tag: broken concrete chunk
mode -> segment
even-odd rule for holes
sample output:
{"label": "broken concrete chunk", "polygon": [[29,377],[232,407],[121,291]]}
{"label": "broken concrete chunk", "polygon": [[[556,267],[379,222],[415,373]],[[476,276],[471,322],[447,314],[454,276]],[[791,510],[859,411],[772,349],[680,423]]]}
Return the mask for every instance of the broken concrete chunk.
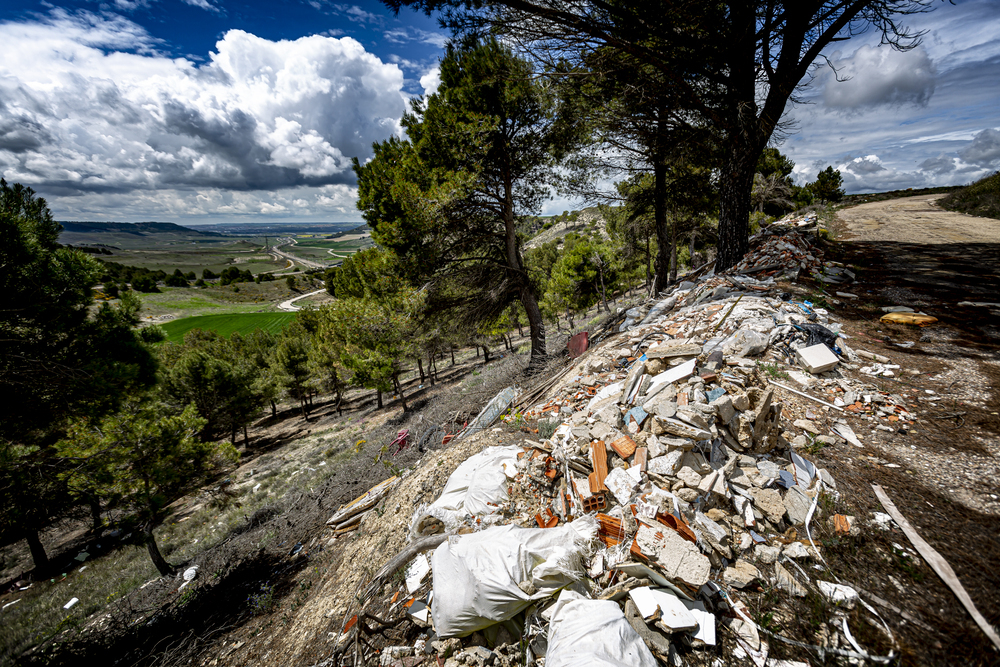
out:
{"label": "broken concrete chunk", "polygon": [[648,359],[660,359],[676,357],[696,357],[700,355],[702,351],[702,346],[696,343],[680,344],[676,344],[670,345],[675,341],[667,341],[655,347],[647,350],[646,355]]}
{"label": "broken concrete chunk", "polygon": [[742,392],[740,392],[733,395],[731,400],[735,409],[741,411],[747,411],[750,407],[750,401],[748,395]]}
{"label": "broken concrete chunk", "polygon": [[709,422],[701,412],[687,408],[681,408],[677,410],[676,418],[706,432],[710,426]]}
{"label": "broken concrete chunk", "polygon": [[684,453],[682,450],[675,450],[665,455],[648,461],[647,466],[648,471],[658,475],[671,477],[675,475],[680,467],[680,463]]}
{"label": "broken concrete chunk", "polygon": [[692,359],[655,376],[652,380],[649,391],[651,393],[660,385],[674,383],[685,379],[694,374],[696,360]]}
{"label": "broken concrete chunk", "polygon": [[749,491],[754,500],[755,505],[767,518],[772,523],[776,524],[780,523],[785,513],[785,507],[780,494],[775,489],[753,489]]}
{"label": "broken concrete chunk", "polygon": [[839,603],[849,609],[853,608],[858,599],[858,593],[854,588],[845,585],[822,581],[817,581],[817,585],[823,595],[835,603]]}
{"label": "broken concrete chunk", "polygon": [[779,563],[775,563],[775,570],[776,584],[777,588],[797,597],[805,597],[807,593],[806,589],[794,578],[792,574]]}
{"label": "broken concrete chunk", "polygon": [[723,574],[723,580],[728,584],[737,588],[744,588],[760,578],[760,573],[758,569],[751,564],[744,560],[740,559],[735,562],[733,566],[726,568]]}
{"label": "broken concrete chunk", "polygon": [[662,569],[668,578],[676,579],[695,587],[699,587],[707,583],[711,568],[710,560],[701,553],[696,545],[690,542],[671,529],[666,527],[660,532],[645,526],[640,526],[636,538],[642,552],[655,561]]}
{"label": "broken concrete chunk", "polygon": [[755,409],[753,438],[755,442],[764,435],[771,426],[770,419],[771,404],[774,393],[774,388],[769,386],[757,402]]}
{"label": "broken concrete chunk", "polygon": [[616,403],[603,408],[595,415],[598,422],[603,422],[613,428],[618,428],[623,425],[621,412]]}
{"label": "broken concrete chunk", "polygon": [[676,419],[667,418],[659,420],[660,427],[667,433],[696,441],[712,439],[711,433],[707,430],[686,423]]}
{"label": "broken concrete chunk", "polygon": [[735,415],[735,410],[731,396],[727,395],[723,395],[711,402],[710,405],[714,407],[721,423],[726,424],[730,423]]}
{"label": "broken concrete chunk", "polygon": [[811,554],[808,548],[801,542],[796,541],[785,545],[782,553],[786,558],[796,559],[809,558]]}
{"label": "broken concrete chunk", "polygon": [[691,468],[684,465],[676,474],[677,478],[683,482],[689,488],[698,489],[702,481],[702,476]]}
{"label": "broken concrete chunk", "polygon": [[788,490],[783,501],[785,509],[791,524],[795,526],[800,526],[805,524],[806,518],[813,501],[801,491],[797,485]]}
{"label": "broken concrete chunk", "polygon": [[814,435],[822,433],[816,423],[811,420],[803,419],[798,419],[793,422],[793,425]]}
{"label": "broken concrete chunk", "polygon": [[655,415],[662,418],[669,418],[675,416],[677,409],[677,403],[673,400],[674,396],[667,395],[662,391],[650,400],[643,403],[642,407],[647,413]]}
{"label": "broken concrete chunk", "polygon": [[594,440],[602,440],[607,441],[614,432],[613,427],[604,421],[598,421],[589,427],[588,432],[589,437]]}
{"label": "broken concrete chunk", "polygon": [[757,545],[755,548],[755,557],[762,563],[771,564],[776,562],[780,554],[780,549],[777,547],[762,545]]}
{"label": "broken concrete chunk", "polygon": [[621,505],[627,505],[631,497],[632,490],[634,489],[636,482],[626,471],[621,468],[614,468],[608,474],[604,481],[605,486],[609,489]]}

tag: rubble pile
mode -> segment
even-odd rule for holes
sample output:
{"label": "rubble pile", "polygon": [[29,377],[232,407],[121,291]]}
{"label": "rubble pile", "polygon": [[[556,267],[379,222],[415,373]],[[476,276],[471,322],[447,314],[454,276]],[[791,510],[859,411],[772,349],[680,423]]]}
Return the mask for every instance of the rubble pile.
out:
{"label": "rubble pile", "polygon": [[[430,556],[418,555],[409,566],[404,588],[385,586],[389,609],[404,609],[426,633],[415,645],[384,650],[383,665],[413,665],[435,656],[444,665],[592,665],[680,665],[692,651],[717,645],[724,631],[736,644],[733,656],[766,666],[771,635],[752,620],[741,594],[760,585],[772,586],[789,596],[804,597],[810,589],[845,608],[853,607],[859,593],[847,585],[815,578],[824,556],[811,534],[817,521],[828,522],[834,532],[856,534],[860,527],[852,516],[823,516],[821,496],[838,494],[834,478],[807,458],[809,445],[847,442],[864,447],[845,417],[870,420],[873,428],[902,428],[916,418],[903,399],[841,374],[842,366],[872,375],[873,366],[849,346],[829,312],[776,292],[774,277],[802,271],[839,280],[854,278],[847,269],[826,263],[801,233],[793,231],[757,237],[753,253],[729,274],[679,284],[668,296],[627,312],[621,336],[580,358],[577,372],[548,400],[527,409],[522,416],[559,424],[551,436],[516,447],[490,447],[455,471],[438,500],[417,510],[411,523],[411,541],[446,535]],[[825,651],[870,658],[851,638],[844,616],[842,633],[832,632]],[[804,419],[793,419],[782,398],[789,391],[810,401]],[[776,373],[778,362],[797,365],[798,370]],[[799,385],[797,390],[775,381],[776,376]],[[740,273],[756,269],[757,279]]]}

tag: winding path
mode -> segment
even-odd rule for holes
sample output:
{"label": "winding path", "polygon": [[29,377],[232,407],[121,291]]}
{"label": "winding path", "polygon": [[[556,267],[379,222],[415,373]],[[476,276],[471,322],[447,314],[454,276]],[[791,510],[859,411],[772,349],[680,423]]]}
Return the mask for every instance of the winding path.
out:
{"label": "winding path", "polygon": [[284,311],[293,312],[301,310],[301,308],[294,305],[294,302],[325,292],[325,289],[322,289],[304,294],[287,300],[282,302],[278,305],[278,309]]}

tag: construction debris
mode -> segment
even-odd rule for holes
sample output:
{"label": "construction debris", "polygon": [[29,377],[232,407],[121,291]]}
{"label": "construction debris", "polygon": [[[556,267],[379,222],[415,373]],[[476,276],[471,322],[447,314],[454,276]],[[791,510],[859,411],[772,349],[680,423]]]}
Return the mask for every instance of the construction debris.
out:
{"label": "construction debris", "polygon": [[[431,591],[424,582],[425,561],[409,568],[406,588],[427,632],[424,653],[438,652],[439,664],[507,665],[510,647],[524,647],[529,665],[544,657],[546,666],[681,664],[676,651],[716,645],[718,623],[737,638],[738,649],[760,666],[768,663],[767,631],[752,621],[739,597],[746,591],[769,585],[798,598],[814,590],[839,605],[854,606],[860,592],[847,584],[812,580],[809,565],[823,562],[822,549],[810,537],[810,525],[822,518],[839,534],[858,534],[855,517],[822,516],[821,496],[838,494],[834,477],[802,454],[814,442],[865,445],[843,416],[871,422],[873,428],[907,428],[916,416],[904,399],[841,373],[842,369],[865,372],[858,362],[861,355],[891,371],[889,359],[852,349],[829,310],[775,291],[775,278],[795,279],[803,272],[824,283],[847,284],[855,278],[848,268],[826,261],[800,230],[816,223],[815,218],[776,224],[752,240],[752,252],[730,272],[679,283],[670,293],[628,311],[616,342],[592,346],[542,401],[521,411],[525,419],[557,418],[561,423],[549,438],[519,447],[491,447],[460,465],[435,502],[419,507],[411,522],[411,540],[446,535],[430,556]],[[484,429],[514,397],[506,389],[475,422]],[[810,399],[804,419],[792,418],[784,401],[797,395]],[[786,364],[804,368],[780,374],[802,387],[798,390],[770,379]],[[844,624],[842,644],[865,656]],[[442,642],[464,637],[466,648]],[[491,631],[489,646],[476,642]],[[387,664],[410,664],[402,657]]]}

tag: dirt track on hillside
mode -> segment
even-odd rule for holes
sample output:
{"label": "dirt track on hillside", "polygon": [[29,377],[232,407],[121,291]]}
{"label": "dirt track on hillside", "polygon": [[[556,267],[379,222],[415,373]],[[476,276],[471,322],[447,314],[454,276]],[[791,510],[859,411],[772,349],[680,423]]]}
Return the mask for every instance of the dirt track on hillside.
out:
{"label": "dirt track on hillside", "polygon": [[911,197],[863,204],[839,211],[837,215],[848,227],[847,240],[882,242],[903,242],[920,244],[982,243],[993,244],[1000,243],[1000,221],[943,210],[936,202],[943,196],[939,194]]}

